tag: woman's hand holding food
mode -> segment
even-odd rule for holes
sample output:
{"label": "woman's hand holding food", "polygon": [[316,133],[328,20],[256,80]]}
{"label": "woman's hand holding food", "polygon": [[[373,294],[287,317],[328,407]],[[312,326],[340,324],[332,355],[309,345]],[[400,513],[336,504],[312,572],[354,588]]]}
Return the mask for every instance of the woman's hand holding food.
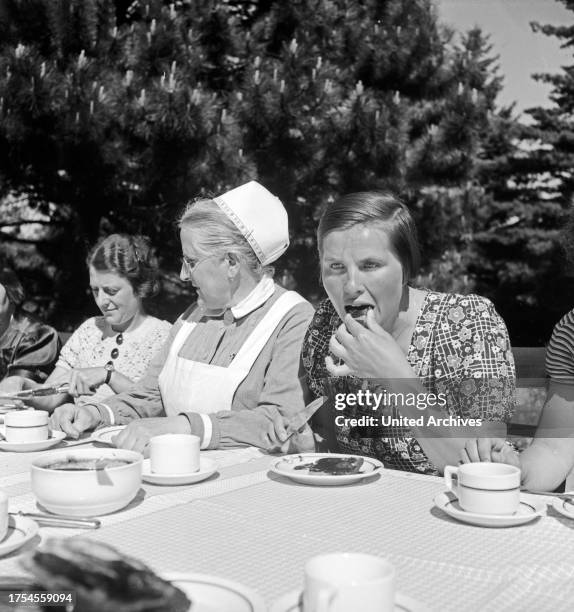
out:
{"label": "woman's hand holding food", "polygon": [[404,354],[392,335],[377,323],[373,313],[370,309],[366,316],[366,327],[358,322],[348,313],[345,317],[343,323],[331,339],[329,347],[332,354],[344,362],[338,366],[330,355],[326,357],[326,366],[330,374],[334,376],[345,376],[352,375],[362,378],[417,378]]}
{"label": "woman's hand holding food", "polygon": [[467,440],[464,447],[460,452],[460,463],[485,462],[492,462],[509,464],[519,468],[521,467],[519,456],[517,452],[503,439],[499,438],[477,438]]}

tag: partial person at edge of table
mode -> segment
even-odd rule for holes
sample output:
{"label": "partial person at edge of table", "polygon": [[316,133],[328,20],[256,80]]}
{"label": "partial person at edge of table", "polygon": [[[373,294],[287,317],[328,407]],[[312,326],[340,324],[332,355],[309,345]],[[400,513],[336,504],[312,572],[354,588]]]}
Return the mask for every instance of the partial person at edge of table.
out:
{"label": "partial person at edge of table", "polygon": [[299,357],[304,334],[313,313],[313,307],[297,293],[285,290],[274,283],[269,266],[287,249],[289,242],[287,214],[279,199],[254,180],[213,199],[201,199],[187,206],[179,221],[183,257],[181,271],[182,280],[191,282],[197,290],[198,300],[187,309],[175,323],[168,342],[154,359],[143,379],[131,390],[99,404],[57,409],[51,423],[73,437],[101,425],[130,424],[115,440],[118,446],[143,452],[151,436],[166,433],[192,433],[201,437],[201,447],[210,449],[246,445],[275,450],[283,440],[275,438],[275,422],[280,421],[298,427],[305,401]]}
{"label": "partial person at edge of table", "polygon": [[546,352],[546,372],[548,379],[547,394],[533,442],[519,454],[501,438],[481,438],[469,440],[461,452],[460,460],[464,463],[483,461],[505,463],[519,467],[522,472],[522,483],[524,487],[534,490],[553,491],[561,485],[574,468],[574,309],[566,314],[555,326]]}
{"label": "partial person at edge of table", "polygon": [[24,376],[38,383],[43,383],[51,372],[58,357],[60,346],[60,341],[57,333],[52,327],[37,320],[22,309],[25,298],[24,289],[16,273],[7,266],[0,266],[0,389],[2,393],[11,393],[19,390],[19,386],[15,382],[19,376]]}
{"label": "partial person at edge of table", "polygon": [[[507,328],[490,301],[477,295],[457,295],[417,289],[409,284],[417,271],[419,255],[415,224],[408,210],[392,193],[362,192],[343,196],[326,208],[319,222],[318,239],[322,281],[328,296],[319,306],[305,338],[302,355],[309,387],[315,396],[328,395],[331,401],[314,418],[316,431],[334,451],[370,456],[380,459],[386,467],[437,475],[449,464],[458,460],[460,450],[473,427],[426,427],[427,417],[444,418],[449,416],[482,419],[488,431],[504,432],[514,406],[515,370]],[[332,399],[367,390],[374,392],[400,392],[404,397],[421,398],[424,411],[406,401],[400,405],[358,407],[349,405],[338,411]],[[404,427],[399,421],[381,427],[382,416],[415,419],[424,417],[423,426]],[[341,419],[335,424],[337,417],[374,417],[380,420],[374,426],[356,426]],[[443,394],[444,408],[431,406],[439,394]]]}
{"label": "partial person at edge of table", "polygon": [[[71,336],[62,349],[55,367],[44,383],[56,386],[69,383],[68,392],[25,400],[30,406],[52,412],[55,408],[72,400],[77,404],[97,402],[128,389],[143,375],[153,356],[168,338],[172,324],[147,314],[144,301],[158,291],[158,264],[147,237],[113,234],[99,240],[87,256],[91,292],[102,315],[87,319]],[[27,377],[21,377],[15,381],[20,389],[32,389],[39,386]]]}

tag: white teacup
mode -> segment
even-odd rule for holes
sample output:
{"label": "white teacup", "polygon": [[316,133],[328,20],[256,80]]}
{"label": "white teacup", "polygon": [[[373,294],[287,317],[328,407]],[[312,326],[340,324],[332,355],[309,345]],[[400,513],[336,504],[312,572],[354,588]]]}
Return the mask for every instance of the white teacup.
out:
{"label": "white teacup", "polygon": [[363,612],[390,612],[394,611],[395,589],[395,570],[393,565],[385,559],[371,555],[359,553],[334,553],[321,555],[312,558],[305,564],[305,584],[303,596],[303,612],[348,612],[352,610]]}
{"label": "white teacup", "polygon": [[21,411],[7,413],[4,418],[5,432],[6,441],[12,443],[18,443],[35,442],[47,440],[49,436],[49,428],[48,426],[49,416],[47,412],[42,410],[23,410]]}
{"label": "white teacup", "polygon": [[[464,464],[458,467],[446,466],[444,472],[444,478],[447,488],[457,496],[460,505],[463,510],[474,513],[493,515],[511,515],[517,512],[520,504],[520,494],[521,472],[519,468],[511,465],[485,462]],[[454,478],[457,483],[452,483]]]}
{"label": "white teacup", "polygon": [[150,441],[150,460],[151,470],[153,473],[170,475],[194,473],[198,471],[200,466],[200,439],[198,436],[189,434],[165,434],[152,437]]}
{"label": "white teacup", "polygon": [[2,541],[6,536],[8,529],[8,522],[9,518],[8,511],[8,498],[7,494],[0,490],[0,541]]}

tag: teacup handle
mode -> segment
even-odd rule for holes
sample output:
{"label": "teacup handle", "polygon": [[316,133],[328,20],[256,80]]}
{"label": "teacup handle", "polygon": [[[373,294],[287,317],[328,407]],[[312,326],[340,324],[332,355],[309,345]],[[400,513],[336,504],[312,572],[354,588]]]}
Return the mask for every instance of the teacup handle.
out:
{"label": "teacup handle", "polygon": [[[444,478],[445,484],[448,490],[454,492],[456,495],[456,491],[458,483],[458,467],[454,466],[446,466],[444,470]],[[453,481],[453,475],[456,481],[456,485]]]}
{"label": "teacup handle", "polygon": [[[336,590],[331,588],[325,587],[321,587],[316,596],[313,609],[308,612],[329,612],[331,608],[331,604],[337,592]],[[307,612],[307,608],[308,607],[304,606],[304,612]]]}

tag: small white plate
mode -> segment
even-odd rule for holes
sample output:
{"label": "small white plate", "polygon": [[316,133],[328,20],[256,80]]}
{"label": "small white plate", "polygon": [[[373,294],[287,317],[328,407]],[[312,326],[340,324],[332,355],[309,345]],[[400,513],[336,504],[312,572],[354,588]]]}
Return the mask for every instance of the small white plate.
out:
{"label": "small white plate", "polygon": [[[274,473],[291,479],[292,480],[303,484],[325,486],[346,485],[372,476],[385,467],[380,461],[369,457],[359,457],[354,455],[350,455],[329,453],[304,453],[300,454],[287,455],[274,463],[270,469]],[[336,475],[318,472],[311,472],[307,469],[302,469],[299,467],[312,462],[315,460],[326,457],[333,458],[359,458],[363,460],[359,473]]]}
{"label": "small white plate", "polygon": [[574,519],[574,503],[567,500],[554,497],[552,501],[552,505],[554,509],[567,518]]}
{"label": "small white plate", "polygon": [[38,524],[29,518],[18,516],[9,516],[7,534],[0,542],[0,557],[8,554],[20,548],[34,537],[38,532]]}
{"label": "small white plate", "polygon": [[[273,603],[269,612],[303,612],[302,599],[302,592],[299,590],[295,590],[288,593]],[[395,612],[428,612],[429,608],[423,604],[412,598],[399,593],[395,593]]]}
{"label": "small white plate", "polygon": [[467,512],[460,507],[457,497],[451,492],[442,492],[434,498],[434,504],[450,516],[460,521],[474,525],[488,527],[508,527],[521,525],[529,522],[539,517],[544,513],[546,506],[545,502],[538,499],[535,496],[522,494],[520,496],[520,505],[518,511],[512,515],[490,515]]}
{"label": "small white plate", "polygon": [[[50,431],[49,438],[45,440],[33,442],[9,442],[4,439],[0,440],[0,449],[5,451],[20,452],[32,452],[45,450],[60,443],[65,439],[66,435],[64,432],[55,430]],[[4,436],[4,427],[0,428],[0,433]]]}
{"label": "small white plate", "polygon": [[93,432],[91,438],[93,442],[97,442],[111,446],[115,447],[111,439],[125,428],[124,424],[119,426],[111,426],[99,429]]}
{"label": "small white plate", "polygon": [[169,574],[161,577],[171,582],[185,593],[192,603],[189,612],[267,612],[263,599],[254,591],[236,582],[212,576],[199,574]]}
{"label": "small white plate", "polygon": [[197,483],[206,479],[216,472],[217,466],[216,462],[205,457],[200,457],[200,468],[198,471],[186,474],[159,474],[151,472],[151,463],[150,459],[144,459],[143,463],[142,478],[147,483],[162,485],[181,485]]}

